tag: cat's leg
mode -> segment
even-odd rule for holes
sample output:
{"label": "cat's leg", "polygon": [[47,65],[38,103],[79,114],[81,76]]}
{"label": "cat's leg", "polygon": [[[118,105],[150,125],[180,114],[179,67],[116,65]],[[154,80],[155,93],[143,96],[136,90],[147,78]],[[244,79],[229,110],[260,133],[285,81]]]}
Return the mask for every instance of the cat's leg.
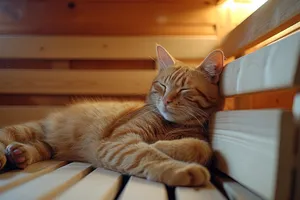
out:
{"label": "cat's leg", "polygon": [[198,186],[206,184],[210,180],[210,175],[208,171],[204,166],[196,164],[191,164],[175,160],[148,144],[142,141],[142,140],[138,135],[132,134],[126,134],[128,135],[112,140],[113,139],[100,142],[96,145],[92,145],[95,154],[91,154],[88,160],[93,163],[97,167],[102,167],[123,173],[146,178],[150,180],[156,181],[175,186]]}
{"label": "cat's leg", "polygon": [[155,143],[150,146],[152,146],[157,149],[163,152],[173,158],[177,160],[179,160],[187,162],[195,162],[203,165],[207,165],[209,162],[212,156],[212,150],[210,146],[207,141],[197,139],[193,138],[182,138],[184,139],[170,140],[164,140],[158,141]]}
{"label": "cat's leg", "polygon": [[31,122],[29,123],[5,127],[0,130],[0,159],[1,163],[0,170],[4,167],[7,161],[9,161],[15,166],[20,168],[24,168],[30,164],[43,160],[49,159],[51,156],[51,147],[43,142],[44,134],[43,128],[41,122]]}

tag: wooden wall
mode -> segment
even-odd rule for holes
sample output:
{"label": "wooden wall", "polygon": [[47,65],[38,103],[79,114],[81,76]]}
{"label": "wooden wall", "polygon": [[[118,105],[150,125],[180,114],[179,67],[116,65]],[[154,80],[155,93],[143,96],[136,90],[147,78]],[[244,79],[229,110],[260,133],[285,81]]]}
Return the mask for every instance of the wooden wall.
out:
{"label": "wooden wall", "polygon": [[[127,37],[145,38],[154,36],[161,37],[190,37],[196,39],[195,37],[214,37],[219,40],[253,12],[256,8],[250,7],[248,3],[242,3],[237,1],[234,7],[228,5],[227,1],[206,0],[86,0],[0,0],[0,37],[9,35],[16,36],[49,36],[110,37],[116,37],[120,39]],[[6,58],[2,53],[0,61],[0,69],[49,69],[58,70],[62,69],[79,70],[147,70],[156,68],[155,58],[149,56],[137,59],[129,58],[105,58],[88,60],[84,59],[56,59],[28,58],[24,59]],[[0,94],[0,105],[60,105],[72,102],[73,99],[81,99],[87,96],[69,95],[58,95],[14,94]],[[246,108],[245,105],[252,109],[256,98],[252,96],[246,99],[229,98],[225,109]],[[219,45],[212,43],[204,47],[200,44],[197,48],[202,49],[198,57],[188,58],[184,56],[178,58],[183,61],[196,64],[201,62],[206,53]],[[113,97],[127,99],[144,99],[144,96],[127,96],[99,95],[103,98]],[[176,48],[181,46],[175,42],[180,40],[175,39],[169,43],[171,53],[176,52]],[[104,49],[110,48],[108,44],[103,44]],[[274,107],[279,100],[273,99]],[[88,97],[96,98],[100,96],[88,96]],[[26,46],[31,47],[31,43]]]}

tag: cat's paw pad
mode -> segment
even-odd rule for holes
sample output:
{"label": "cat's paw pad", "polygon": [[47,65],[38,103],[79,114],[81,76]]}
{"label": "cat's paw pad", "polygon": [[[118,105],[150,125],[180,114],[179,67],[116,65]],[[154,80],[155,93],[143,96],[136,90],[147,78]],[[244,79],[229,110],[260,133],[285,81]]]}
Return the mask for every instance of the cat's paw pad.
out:
{"label": "cat's paw pad", "polygon": [[205,185],[209,182],[210,178],[210,174],[208,170],[203,166],[196,164],[189,164],[181,168],[177,169],[174,170],[173,173],[168,173],[168,177],[164,177],[165,181],[168,185],[177,186],[201,186]]}
{"label": "cat's paw pad", "polygon": [[20,143],[13,143],[9,145],[8,145],[6,149],[6,156],[9,161],[17,167],[21,169],[23,169],[27,167],[29,162],[29,155],[27,150],[26,149],[25,145]]}
{"label": "cat's paw pad", "polygon": [[3,169],[6,164],[7,160],[4,152],[0,152],[0,170]]}

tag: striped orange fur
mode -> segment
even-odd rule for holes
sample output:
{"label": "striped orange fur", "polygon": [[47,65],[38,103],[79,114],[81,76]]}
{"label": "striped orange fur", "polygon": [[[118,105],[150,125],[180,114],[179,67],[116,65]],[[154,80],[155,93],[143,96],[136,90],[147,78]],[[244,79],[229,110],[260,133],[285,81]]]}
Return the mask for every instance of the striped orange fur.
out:
{"label": "striped orange fur", "polygon": [[157,50],[158,63],[160,67],[158,75],[154,80],[146,100],[144,104],[133,102],[87,102],[71,105],[62,111],[54,113],[39,121],[5,127],[0,130],[0,170],[9,162],[20,168],[24,168],[33,163],[52,158],[61,160],[90,162],[96,167],[102,167],[112,170],[149,179],[170,185],[183,186],[198,186],[207,183],[211,177],[205,166],[209,163],[212,151],[207,141],[205,127],[211,114],[220,109],[221,99],[217,82],[223,66],[223,54],[219,51],[214,51],[196,68],[177,61],[162,47],[158,45]]}

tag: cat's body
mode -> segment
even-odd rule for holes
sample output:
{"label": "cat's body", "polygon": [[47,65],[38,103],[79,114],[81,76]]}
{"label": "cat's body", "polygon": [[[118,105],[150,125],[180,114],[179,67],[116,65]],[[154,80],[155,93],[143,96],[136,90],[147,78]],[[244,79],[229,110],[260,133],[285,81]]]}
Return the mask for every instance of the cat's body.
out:
{"label": "cat's body", "polygon": [[[51,114],[46,118],[36,122],[31,122],[24,124],[6,127],[0,130],[0,169],[5,165],[7,160],[19,167],[23,168],[32,163],[52,158],[71,161],[80,161],[92,163],[96,167],[101,167],[162,182],[171,185],[188,185],[192,186],[205,184],[210,178],[208,170],[203,166],[209,162],[212,152],[206,139],[207,135],[204,128],[209,116],[219,107],[219,93],[218,86],[212,83],[212,77],[208,81],[205,74],[185,66],[172,64],[173,67],[162,69],[154,81],[145,104],[125,102],[89,102],[73,105],[61,111]],[[158,46],[158,56],[163,65],[171,61],[171,57],[162,47]]]}

